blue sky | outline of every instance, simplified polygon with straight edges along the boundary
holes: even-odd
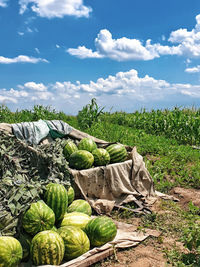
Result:
[[[0,0],[0,104],[5,104],[12,110],[30,108],[38,104],[49,106],[69,114],[75,114],[94,97],[100,106],[105,106],[107,110],[132,112],[143,108],[150,109],[160,109],[178,107],[200,107],[200,0],[170,0],[166,1],[156,0],[152,1],[146,0],[31,0]]]

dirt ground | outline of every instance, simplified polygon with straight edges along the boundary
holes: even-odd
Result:
[[[185,249],[181,243],[167,237],[162,237],[162,241],[160,243],[159,238],[149,238],[135,247],[115,252],[117,254],[110,257],[106,259],[99,263],[92,265],[94,267],[155,267],[169,267],[173,266],[166,262],[167,260],[163,251],[165,249],[169,249],[174,246],[179,247],[183,252]],[[171,191],[171,195],[173,195],[180,200],[177,204],[184,209],[187,209],[188,204],[191,200],[195,206],[200,207],[200,190],[191,189],[187,189],[176,187]],[[158,214],[165,212],[161,209],[158,200],[152,208],[153,211]],[[140,220],[138,217],[133,224],[140,226]]]

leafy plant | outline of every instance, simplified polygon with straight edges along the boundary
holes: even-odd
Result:
[[[104,113],[103,112],[104,106],[103,108],[99,107],[97,103],[95,98],[94,97],[91,101],[91,103],[84,106],[82,110],[78,112],[77,120],[78,120],[79,127],[84,130],[85,129],[90,128],[94,122],[99,122],[100,118],[100,115]]]

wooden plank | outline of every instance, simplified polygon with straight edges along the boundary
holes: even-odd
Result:
[[[73,267],[86,267],[90,266],[95,263],[100,261],[114,254],[114,249],[112,248],[108,248],[107,250],[100,252],[97,254],[91,256],[87,258],[81,262],[73,265]]]

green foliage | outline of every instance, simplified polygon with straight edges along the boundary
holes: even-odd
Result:
[[[99,107],[97,103],[95,98],[94,97],[91,101],[91,103],[84,106],[82,110],[78,112],[77,120],[78,120],[79,127],[83,130],[91,127],[94,122],[99,122],[100,120],[100,115],[104,113],[103,112],[104,106],[103,108]]]
[[[2,105],[0,105],[0,123],[16,123],[32,121],[36,121],[40,119],[51,120],[61,120],[67,123],[76,128],[77,126],[77,120],[75,116],[69,116],[67,115],[63,112],[58,112],[54,109],[53,109],[49,106],[45,107],[41,105],[35,105],[32,110],[29,110],[25,109],[20,111],[16,109],[16,112],[11,112],[6,106]]]
[[[179,144],[185,144],[196,145],[200,144],[200,109],[183,109],[175,107],[173,110],[153,110],[150,112],[146,112],[145,109],[140,112],[137,111],[129,114],[124,112],[116,112],[112,114],[107,114],[104,119],[117,124],[131,127],[133,129],[143,129],[147,133],[157,135],[162,135],[168,138],[176,139]]]

